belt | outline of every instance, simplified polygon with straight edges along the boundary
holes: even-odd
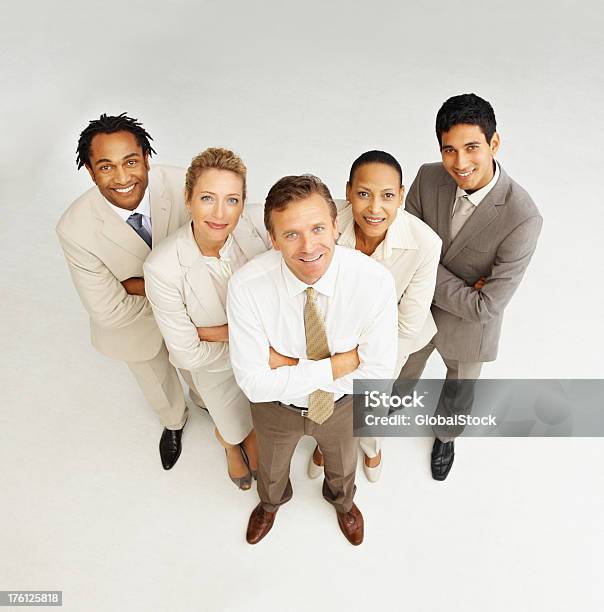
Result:
[[[307,417],[308,413],[308,407],[301,407],[291,404],[285,404],[281,402],[275,402],[282,407],[297,413],[301,416]],[[334,402],[334,408],[344,400],[350,396],[346,394]]]

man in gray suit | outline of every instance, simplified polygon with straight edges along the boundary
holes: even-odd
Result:
[[[411,187],[406,202],[406,209],[429,225],[443,240],[432,310],[438,333],[427,346],[412,354],[401,371],[396,389],[405,389],[405,381],[419,378],[432,351],[436,349],[443,359],[447,368],[446,380],[436,413],[446,415],[470,412],[473,396],[473,383],[457,382],[478,379],[483,363],[496,358],[504,310],[518,286],[534,252],[542,223],[538,209],[527,192],[508,176],[494,158],[500,144],[494,111],[489,103],[473,93],[451,97],[441,106],[436,119],[436,132],[443,162],[422,165]],[[435,480],[445,480],[452,465],[454,456],[454,438],[460,431],[437,427],[431,460],[432,475]]]

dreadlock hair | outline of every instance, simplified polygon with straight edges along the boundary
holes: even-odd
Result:
[[[149,144],[153,139],[149,134],[135,118],[128,117],[125,112],[117,116],[109,116],[102,113],[99,119],[91,120],[88,125],[80,134],[76,151],[77,155],[76,160],[78,170],[84,165],[90,165],[90,148],[92,140],[95,135],[103,133],[108,134],[123,131],[129,132],[134,135],[144,154],[150,156],[156,151]]]

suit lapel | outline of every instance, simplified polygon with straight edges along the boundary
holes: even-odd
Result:
[[[451,180],[440,184],[438,188],[437,203],[438,208],[437,213],[437,232],[443,243],[443,253],[446,253],[451,244],[451,215],[455,197],[456,189],[456,184]]]
[[[509,178],[500,166],[500,175],[496,184],[480,203],[477,208],[464,225],[457,235],[455,239],[444,253],[442,263],[446,265],[449,262],[462,251],[469,241],[478,235],[499,216],[497,207],[505,204],[505,198],[509,184]]]
[[[192,290],[199,303],[210,316],[219,319],[226,319],[225,309],[219,299],[206,264],[194,239],[190,223],[188,223],[179,230],[177,241],[177,251],[180,264],[183,269],[185,280]]]
[[[152,228],[152,245],[155,246],[167,236],[172,202],[167,191],[164,183],[161,179],[160,171],[152,168],[149,174],[150,205]]]
[[[116,213],[112,212],[102,196],[98,193],[93,203],[95,215],[102,225],[101,231],[104,236],[121,248],[144,261],[150,253],[150,249],[143,239],[122,219]]]
[[[444,255],[442,263],[446,265],[450,261],[461,252],[468,242],[486,228],[498,215],[492,202],[487,201],[488,195],[478,206],[459,232]]]

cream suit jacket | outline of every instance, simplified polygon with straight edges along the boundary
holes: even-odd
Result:
[[[130,362],[145,361],[154,357],[161,347],[162,339],[147,298],[128,294],[120,283],[129,277],[143,277],[143,263],[151,251],[142,238],[113,211],[95,186],[74,201],[59,220],[56,230],[76,289],[84,306],[89,314],[92,344],[105,356]],[[184,169],[154,164],[149,173],[149,189],[152,229],[152,243],[154,248],[168,235],[188,220],[189,216],[184,204]]]
[[[412,185],[406,201],[407,210],[430,226],[441,237],[443,244],[432,309],[438,331],[433,342],[442,357],[463,362],[487,362],[496,358],[504,310],[519,285],[534,252],[542,225],[542,216],[528,193],[507,175],[501,166],[499,179],[464,225],[452,242],[451,237],[451,220],[457,186],[441,162],[422,165]],[[487,281],[481,290],[474,290],[473,285],[482,276]]]
[[[424,347],[436,333],[436,326],[430,310],[434,292],[441,247],[441,241],[437,234],[424,223],[404,210],[399,210],[396,218],[388,229],[387,238],[390,253],[387,258],[378,260],[392,273],[395,281],[398,304],[398,352],[396,376],[408,355]],[[354,221],[351,205],[342,200],[337,200],[339,238],[337,243],[355,249]]]
[[[227,342],[205,342],[199,340],[196,328],[222,325],[227,323],[226,311],[221,302],[203,257],[194,239],[191,224],[187,223],[163,242],[148,258],[144,266],[147,294],[170,355],[170,360],[174,366],[190,371],[196,387],[221,434],[230,443],[239,443],[251,429],[249,402],[237,385],[231,367]],[[254,205],[246,205],[232,236],[248,260],[269,249],[270,243],[262,222],[262,210]]]

